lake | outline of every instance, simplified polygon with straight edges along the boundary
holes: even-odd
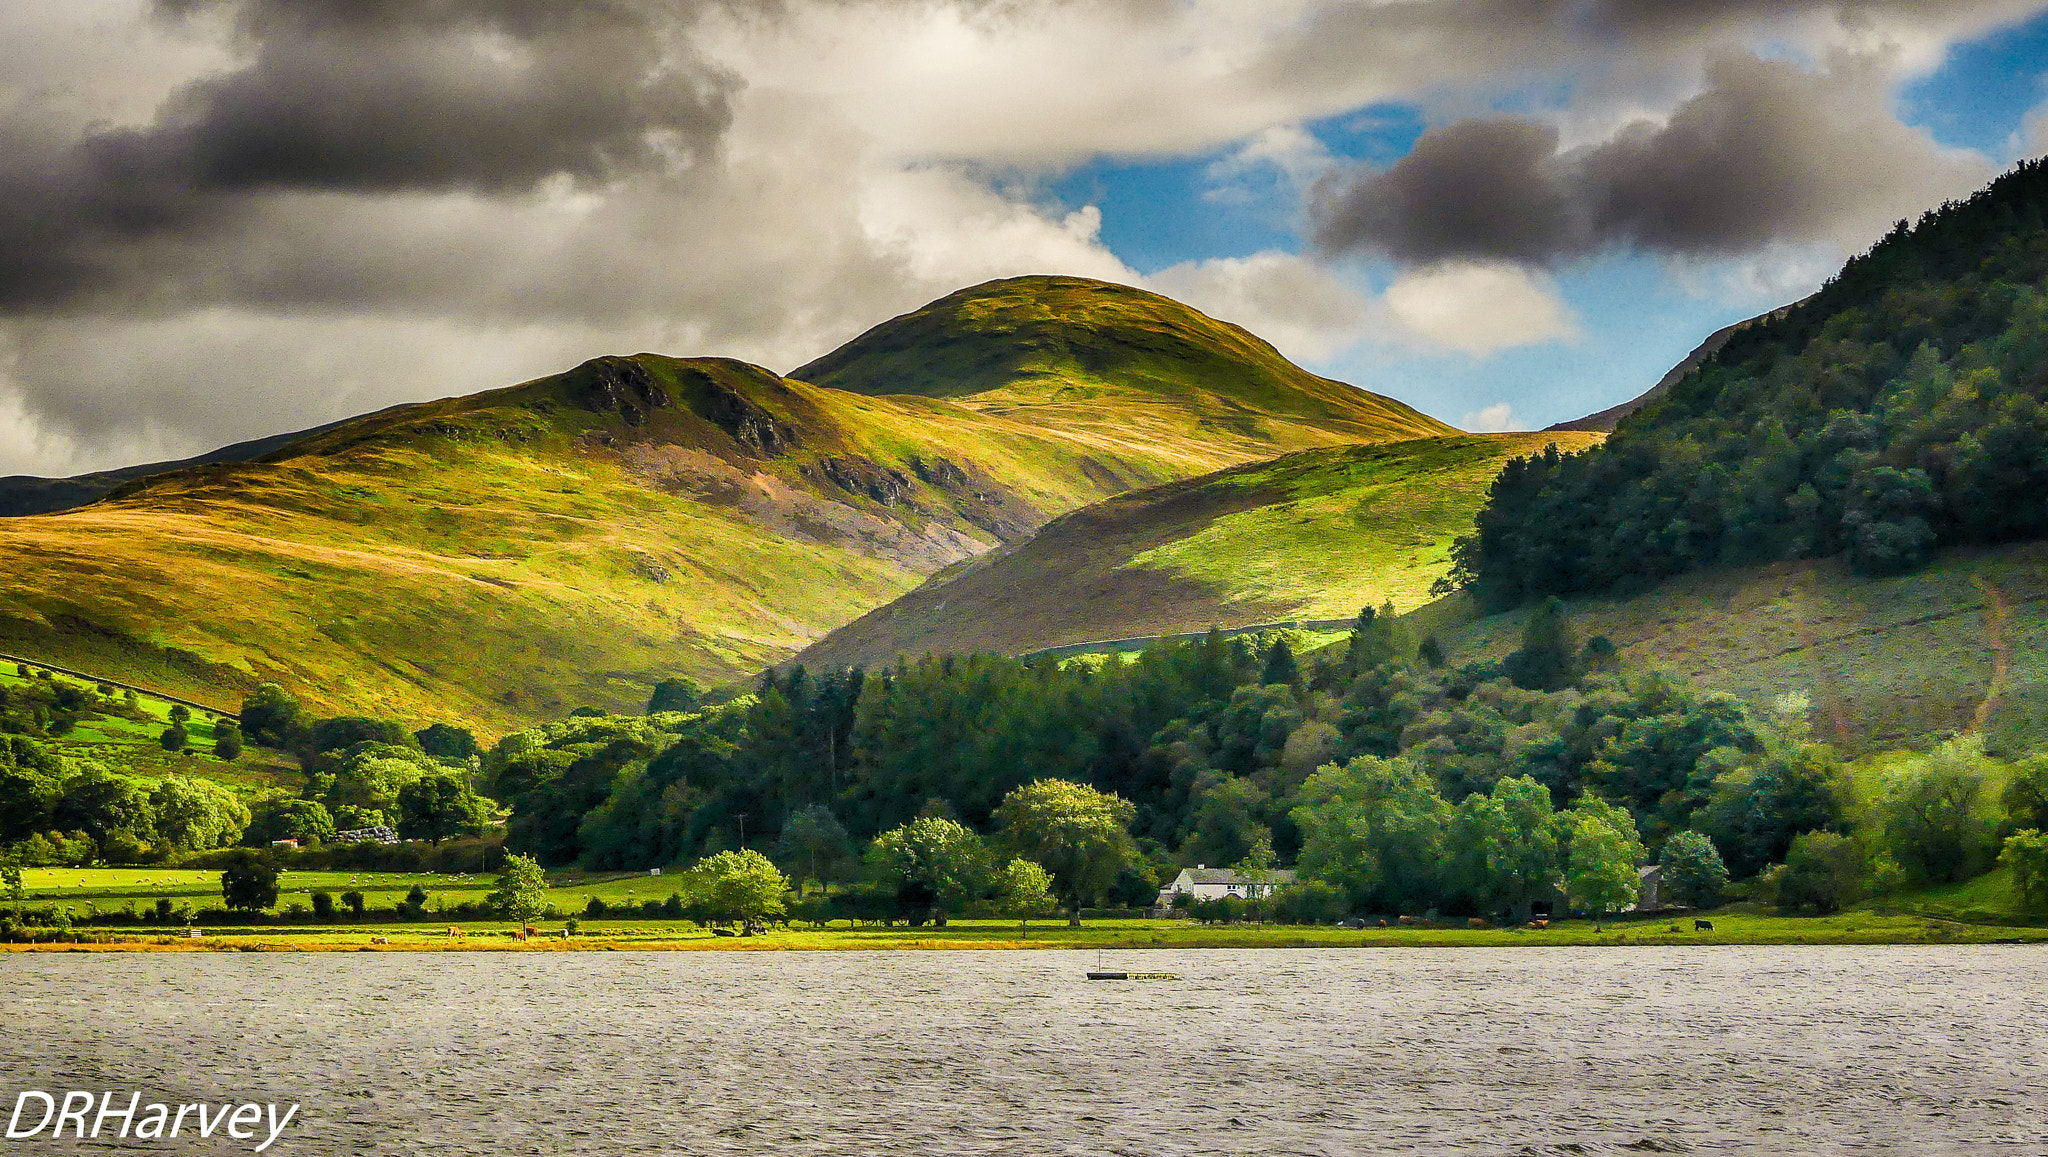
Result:
[[[360,954],[16,954],[0,956],[6,1028],[0,1047],[4,1115],[21,1089],[134,1089],[147,1100],[279,1100],[304,1106],[271,1154],[1452,1154],[1706,1153],[2037,1154],[2048,1150],[2047,949],[2025,946],[1613,949],[1156,951],[1107,954],[1111,966],[1179,972],[1180,982],[1086,982],[1094,953],[1043,951]],[[228,1152],[248,1149],[129,1141],[124,1152]],[[61,1151],[54,1145],[10,1142],[6,1157]]]

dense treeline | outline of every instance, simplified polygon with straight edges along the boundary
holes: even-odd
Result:
[[[1709,861],[1704,878],[1747,878],[1785,860],[1808,832],[1850,832],[1859,823],[1842,761],[1804,732],[1805,705],[1794,698],[1762,717],[1730,696],[1699,692],[1654,672],[1619,670],[1598,638],[1581,647],[1554,602],[1532,617],[1521,649],[1503,661],[1444,670],[1389,615],[1366,611],[1347,645],[1299,661],[1283,635],[1257,644],[1218,637],[1156,646],[1131,659],[1094,663],[973,656],[927,658],[880,672],[771,672],[753,697],[688,713],[574,719],[506,737],[482,761],[489,788],[512,809],[508,845],[548,863],[622,870],[686,862],[742,845],[773,847],[796,878],[913,878],[901,863],[938,863],[1000,825],[1001,802],[1038,780],[1065,781],[1126,802],[1134,853],[1089,901],[1139,904],[1181,865],[1295,864],[1334,892],[1338,909],[1495,911],[1575,887],[1633,901],[1635,868],[1651,859]],[[972,898],[959,873],[919,869],[931,895]]]
[[[1843,554],[1866,573],[1898,572],[1920,566],[1941,546],[2039,537],[2048,531],[2048,255],[2048,164],[2025,163],[1968,200],[1927,214],[1910,230],[1905,222],[1809,300],[1739,332],[1699,370],[1625,420],[1605,445],[1577,454],[1548,453],[1511,463],[1495,483],[1448,584],[1469,587],[1489,606],[1506,607],[1536,596],[1646,583],[1699,568]]]
[[[132,698],[59,681],[33,679],[0,700],[0,862],[34,865],[157,862],[243,843],[262,845],[287,838],[313,846],[345,830],[391,828],[400,837],[430,842],[481,834],[497,825],[498,806],[473,790],[479,748],[470,732],[441,723],[411,733],[394,721],[356,716],[308,720],[297,702],[273,683],[260,686],[243,705],[250,741],[293,753],[306,775],[297,794],[274,790],[246,800],[200,774],[145,776],[95,758],[67,754],[35,737],[63,733],[62,716],[70,711],[139,715]],[[214,722],[217,754],[230,742],[238,755],[244,732],[224,718]],[[166,733],[182,741],[188,709],[173,707]]]

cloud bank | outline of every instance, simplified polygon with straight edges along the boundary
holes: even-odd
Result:
[[[409,400],[478,390],[620,350],[730,354],[787,369],[897,312],[978,280],[1037,271],[1149,283],[1315,360],[1368,340],[1396,340],[1475,354],[1577,332],[1542,268],[1622,248],[1700,262],[1813,244],[1856,249],[1899,217],[1977,184],[1990,162],[1940,149],[1889,111],[1900,80],[1936,66],[1947,46],[2048,6],[2048,0],[1837,2],[1575,0],[593,0],[82,0],[0,7],[0,386],[0,471],[68,472],[187,452]],[[1187,261],[1143,279],[1104,245],[1099,210],[1045,204],[1043,183],[1089,157],[1171,158],[1216,155],[1217,196],[1290,196],[1317,248]],[[1412,104],[1435,126],[1409,156],[1387,167],[1343,168],[1302,126],[1382,102]],[[1357,260],[1394,263],[1383,299],[1365,294]],[[1531,107],[1529,91],[1568,94]]]

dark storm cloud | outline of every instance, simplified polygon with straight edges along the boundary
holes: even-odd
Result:
[[[99,130],[68,139],[35,123],[33,106],[16,108],[0,132],[0,308],[62,305],[146,276],[167,243],[225,237],[262,192],[425,193],[459,191],[513,196],[557,176],[592,185],[633,173],[688,167],[716,146],[729,121],[728,95],[735,81],[698,62],[681,40],[691,6],[602,2],[566,4],[519,0],[246,0],[167,0],[159,8],[172,20],[217,7],[234,10],[243,66],[186,84],[143,127]]]
[[[521,188],[558,173],[589,180],[702,150],[714,141],[729,119],[719,78],[670,69],[663,19],[638,8],[617,4],[548,4],[495,0],[403,4],[371,0],[262,1],[244,7],[240,24],[256,51],[247,69],[195,83],[173,99],[156,126],[138,133],[142,149],[165,148],[188,160],[196,180],[213,187],[277,186],[358,191]]]
[[[1927,136],[1901,124],[1888,113],[1882,81],[1847,64],[1834,73],[1809,73],[1792,64],[1733,54],[1709,64],[1706,87],[1662,124],[1638,120],[1599,144],[1561,151],[1555,129],[1525,117],[1492,117],[1463,121],[1427,133],[1408,156],[1384,171],[1356,171],[1324,181],[1312,203],[1318,243],[1329,252],[1380,252],[1407,263],[1474,258],[1540,263],[1620,246],[1673,255],[1724,255],[1750,251],[1772,242],[1851,238],[1932,203],[1982,174],[1982,160],[1942,152]]]

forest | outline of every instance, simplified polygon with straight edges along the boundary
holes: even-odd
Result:
[[[1790,907],[1829,911],[1870,891],[1964,879],[1991,867],[2014,831],[2048,829],[2048,759],[1993,761],[1965,739],[1893,762],[1874,787],[1806,729],[1807,703],[1794,693],[1761,713],[1726,695],[1699,692],[1658,673],[1620,667],[1604,638],[1580,641],[1554,601],[1531,618],[1521,647],[1503,661],[1446,667],[1432,638],[1416,642],[1390,613],[1363,611],[1346,644],[1297,657],[1285,635],[1159,644],[1132,658],[1062,662],[981,655],[926,658],[877,672],[769,672],[754,696],[686,712],[573,719],[507,736],[481,758],[483,779],[510,810],[508,847],[550,864],[621,870],[684,862],[743,844],[775,848],[796,877],[898,881],[874,863],[876,849],[936,820],[970,834],[997,833],[1004,799],[1037,781],[1062,781],[1123,802],[1130,857],[1082,902],[1142,905],[1183,865],[1291,865],[1331,892],[1316,911],[1495,913],[1554,890],[1634,902],[1636,865],[1660,861],[1692,881],[1689,902],[1713,902],[1725,882],[1751,880]]]
[[[2048,279],[2048,165],[2027,161],[1977,194],[1898,227],[1806,301],[1743,329],[1699,369],[1622,421],[1610,440],[1593,449],[1514,460],[1500,475],[1441,589],[1470,589],[1488,608],[1505,608],[1550,594],[1641,589],[1671,575],[1708,568],[1843,555],[1864,574],[1896,573],[1920,567],[1942,546],[2037,538],[2048,533]]]
[[[767,671],[752,694],[713,704],[685,680],[663,682],[642,716],[587,710],[480,745],[464,729],[351,716],[313,720],[279,687],[263,686],[242,705],[248,742],[294,753],[304,786],[245,802],[207,780],[175,775],[150,783],[58,756],[27,734],[0,743],[0,858],[14,864],[177,863],[225,846],[290,839],[315,848],[354,830],[388,827],[415,843],[388,848],[339,842],[353,867],[398,866],[371,859],[478,835],[542,866],[609,873],[688,865],[751,849],[770,851],[801,893],[812,882],[837,882],[841,915],[944,916],[1042,893],[1066,908],[1146,906],[1182,867],[1201,864],[1300,874],[1271,904],[1272,914],[1322,922],[1358,912],[1509,916],[1558,900],[1598,914],[1634,905],[1641,865],[1662,864],[1670,900],[1701,908],[1738,893],[1795,910],[1832,911],[1871,894],[1964,880],[2005,862],[2029,896],[2048,886],[2048,759],[1993,760],[1970,737],[1852,765],[1807,732],[1808,703],[1795,692],[1762,709],[1621,663],[1605,638],[1581,639],[1554,597],[1528,618],[1520,647],[1501,660],[1454,666],[1385,608],[1362,611],[1346,640],[1300,656],[1290,633],[1158,643],[1137,655],[1023,659],[986,655],[929,657],[878,671]]]

